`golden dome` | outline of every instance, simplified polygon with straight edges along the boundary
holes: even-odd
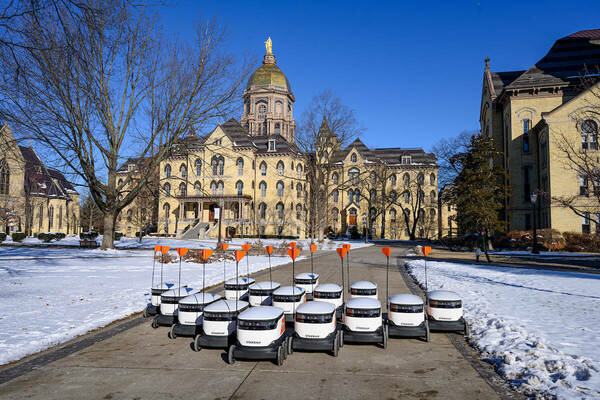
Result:
[[[252,87],[271,86],[270,85],[287,90],[287,91],[291,92],[291,86],[288,80],[282,71],[273,63],[266,63],[261,66],[252,74],[248,80],[246,89],[250,89]]]

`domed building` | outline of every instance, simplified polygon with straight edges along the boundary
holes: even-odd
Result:
[[[276,64],[275,56],[272,52],[270,37],[266,43],[266,52],[262,65],[249,77],[243,97],[244,103],[244,110],[240,122],[251,136],[263,136],[280,135],[289,142],[294,142],[295,132],[295,122],[293,116],[293,104],[295,100],[289,81],[285,75]]]

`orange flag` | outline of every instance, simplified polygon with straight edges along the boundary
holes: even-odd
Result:
[[[235,250],[235,256],[236,262],[238,262],[242,259],[243,259],[246,254],[243,250]]]
[[[312,244],[311,243],[310,248],[311,253],[313,253],[317,250],[318,246],[314,244]]]
[[[343,244],[342,247],[347,250],[345,251],[348,252],[350,250],[351,246],[350,244]]]
[[[297,243],[295,242],[290,242],[289,245],[289,247],[293,249],[294,248],[296,247]]]
[[[243,250],[247,253],[248,253],[252,246],[249,244],[245,244],[241,246]]]
[[[157,253],[155,252],[160,252],[162,248],[162,246],[160,245],[155,245],[154,252]]]
[[[228,249],[229,245],[230,244],[225,243],[221,243],[220,246],[220,248],[224,251],[226,251]]]
[[[177,248],[177,252],[180,257],[183,257],[188,251],[188,249],[186,248]]]
[[[272,245],[268,245],[264,248],[266,248],[266,251],[268,255],[271,255],[273,250],[273,246]]]
[[[290,248],[291,249],[287,249],[287,252],[290,257],[295,261],[295,260],[300,253],[300,249]]]
[[[342,247],[340,248],[335,249],[342,260],[346,255],[348,250],[346,248]]]
[[[201,251],[201,255],[204,261],[205,259],[205,261],[213,254],[213,250],[211,249],[202,249]]]
[[[386,247],[382,248],[382,253],[387,257],[389,257],[391,253],[391,248],[389,247]]]
[[[422,253],[426,256],[428,256],[431,251],[431,247],[429,246],[423,246],[422,249]]]
[[[170,249],[170,247],[166,246],[161,246],[161,252],[163,255],[167,253]]]

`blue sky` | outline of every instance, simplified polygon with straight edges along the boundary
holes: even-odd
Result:
[[[215,16],[229,28],[231,51],[256,57],[258,67],[264,53],[264,41],[270,35],[278,64],[290,80],[296,100],[295,117],[299,119],[302,111],[317,92],[330,88],[349,106],[355,109],[359,120],[366,130],[361,139],[368,145],[375,147],[421,147],[428,149],[442,137],[455,135],[463,130],[477,129],[484,58],[490,56],[492,71],[527,69],[545,55],[556,39],[580,30],[600,28],[600,1],[555,1],[381,2],[356,2],[304,1],[300,2],[222,1],[204,2],[179,0],[171,7],[160,11],[166,28],[183,35],[190,33],[195,20],[202,16]]]

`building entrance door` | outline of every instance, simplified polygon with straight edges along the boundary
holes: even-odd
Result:
[[[215,205],[213,204],[212,203],[209,207],[209,222],[215,222],[215,213],[214,208],[215,210]]]
[[[356,209],[353,208],[349,210],[349,226],[356,226],[357,224],[357,216]]]

